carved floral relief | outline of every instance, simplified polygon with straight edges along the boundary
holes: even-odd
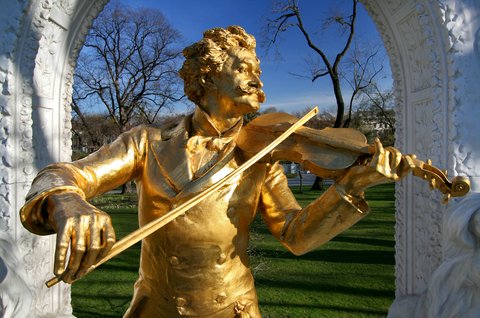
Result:
[[[432,65],[429,56],[429,50],[427,38],[423,33],[424,30],[420,27],[419,17],[417,12],[412,12],[397,25],[406,48],[406,52],[407,56],[404,57],[405,62],[408,63],[410,70],[409,72],[410,76],[410,88],[413,93],[431,87],[431,73]],[[422,29],[422,32],[417,31]]]

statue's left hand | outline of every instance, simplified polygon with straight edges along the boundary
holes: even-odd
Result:
[[[365,164],[356,165],[350,168],[344,176],[337,181],[337,186],[342,187],[347,194],[356,195],[360,195],[368,188],[377,185],[397,181],[407,175],[414,165],[411,159],[410,155],[402,155],[399,150],[393,147],[386,147],[385,149],[380,141],[377,137],[374,144],[375,148],[375,152],[371,159]]]

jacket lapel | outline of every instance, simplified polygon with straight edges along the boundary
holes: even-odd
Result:
[[[217,161],[213,166],[197,179],[194,179],[189,166],[188,152],[186,146],[189,137],[188,132],[191,119],[191,116],[187,116],[182,123],[172,130],[162,134],[162,141],[152,142],[150,150],[155,158],[161,175],[156,177],[163,178],[177,194],[172,201],[176,202],[185,200],[204,190],[230,173],[237,166],[228,164],[234,159],[236,146],[235,138],[224,147],[220,153]]]
[[[188,155],[185,146],[188,136],[186,125],[188,123],[189,117],[187,117],[175,128],[171,131],[165,132],[167,133],[162,132],[162,140],[154,142],[150,145],[150,150],[155,158],[161,175],[156,177],[165,179],[169,185],[173,188],[176,193],[180,192],[192,179],[188,163]]]
[[[236,168],[236,165],[232,167],[233,166],[228,164],[234,159],[236,144],[235,142],[231,142],[223,150],[219,160],[204,174],[200,177],[187,183],[174,199],[174,202],[185,201],[199,193],[203,191],[212,185],[225,177],[232,171]]]

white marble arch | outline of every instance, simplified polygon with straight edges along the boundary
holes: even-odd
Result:
[[[22,253],[29,287],[34,295],[32,317],[71,316],[70,288],[62,284],[48,291],[42,283],[51,275],[54,239],[38,237],[25,232],[18,219],[18,210],[36,172],[49,162],[69,160],[71,151],[70,136],[70,99],[74,65],[89,26],[108,0],[87,1],[75,0],[14,0],[3,2],[0,12],[0,85],[0,216],[10,236]],[[422,158],[431,158],[438,166],[445,167],[450,175],[461,174],[470,176],[475,190],[480,186],[480,167],[476,160],[480,151],[480,138],[476,138],[477,120],[480,110],[474,103],[480,99],[480,89],[475,76],[480,73],[480,3],[475,0],[362,0],[365,6],[375,22],[387,48],[394,77],[397,115],[397,145],[401,150],[418,154]],[[433,272],[443,261],[442,224],[447,209],[440,204],[439,196],[429,191],[426,184],[410,178],[396,187],[396,298],[421,293],[428,284]]]

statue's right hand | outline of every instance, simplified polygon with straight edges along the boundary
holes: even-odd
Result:
[[[106,255],[116,241],[115,235],[110,216],[87,202],[79,194],[69,192],[67,193],[52,193],[46,200],[46,206],[49,216],[49,222],[55,230],[57,234],[55,258],[54,265],[54,274],[65,282],[70,283],[86,274],[87,270],[100,259]],[[67,261],[67,256],[70,249],[70,254]]]

